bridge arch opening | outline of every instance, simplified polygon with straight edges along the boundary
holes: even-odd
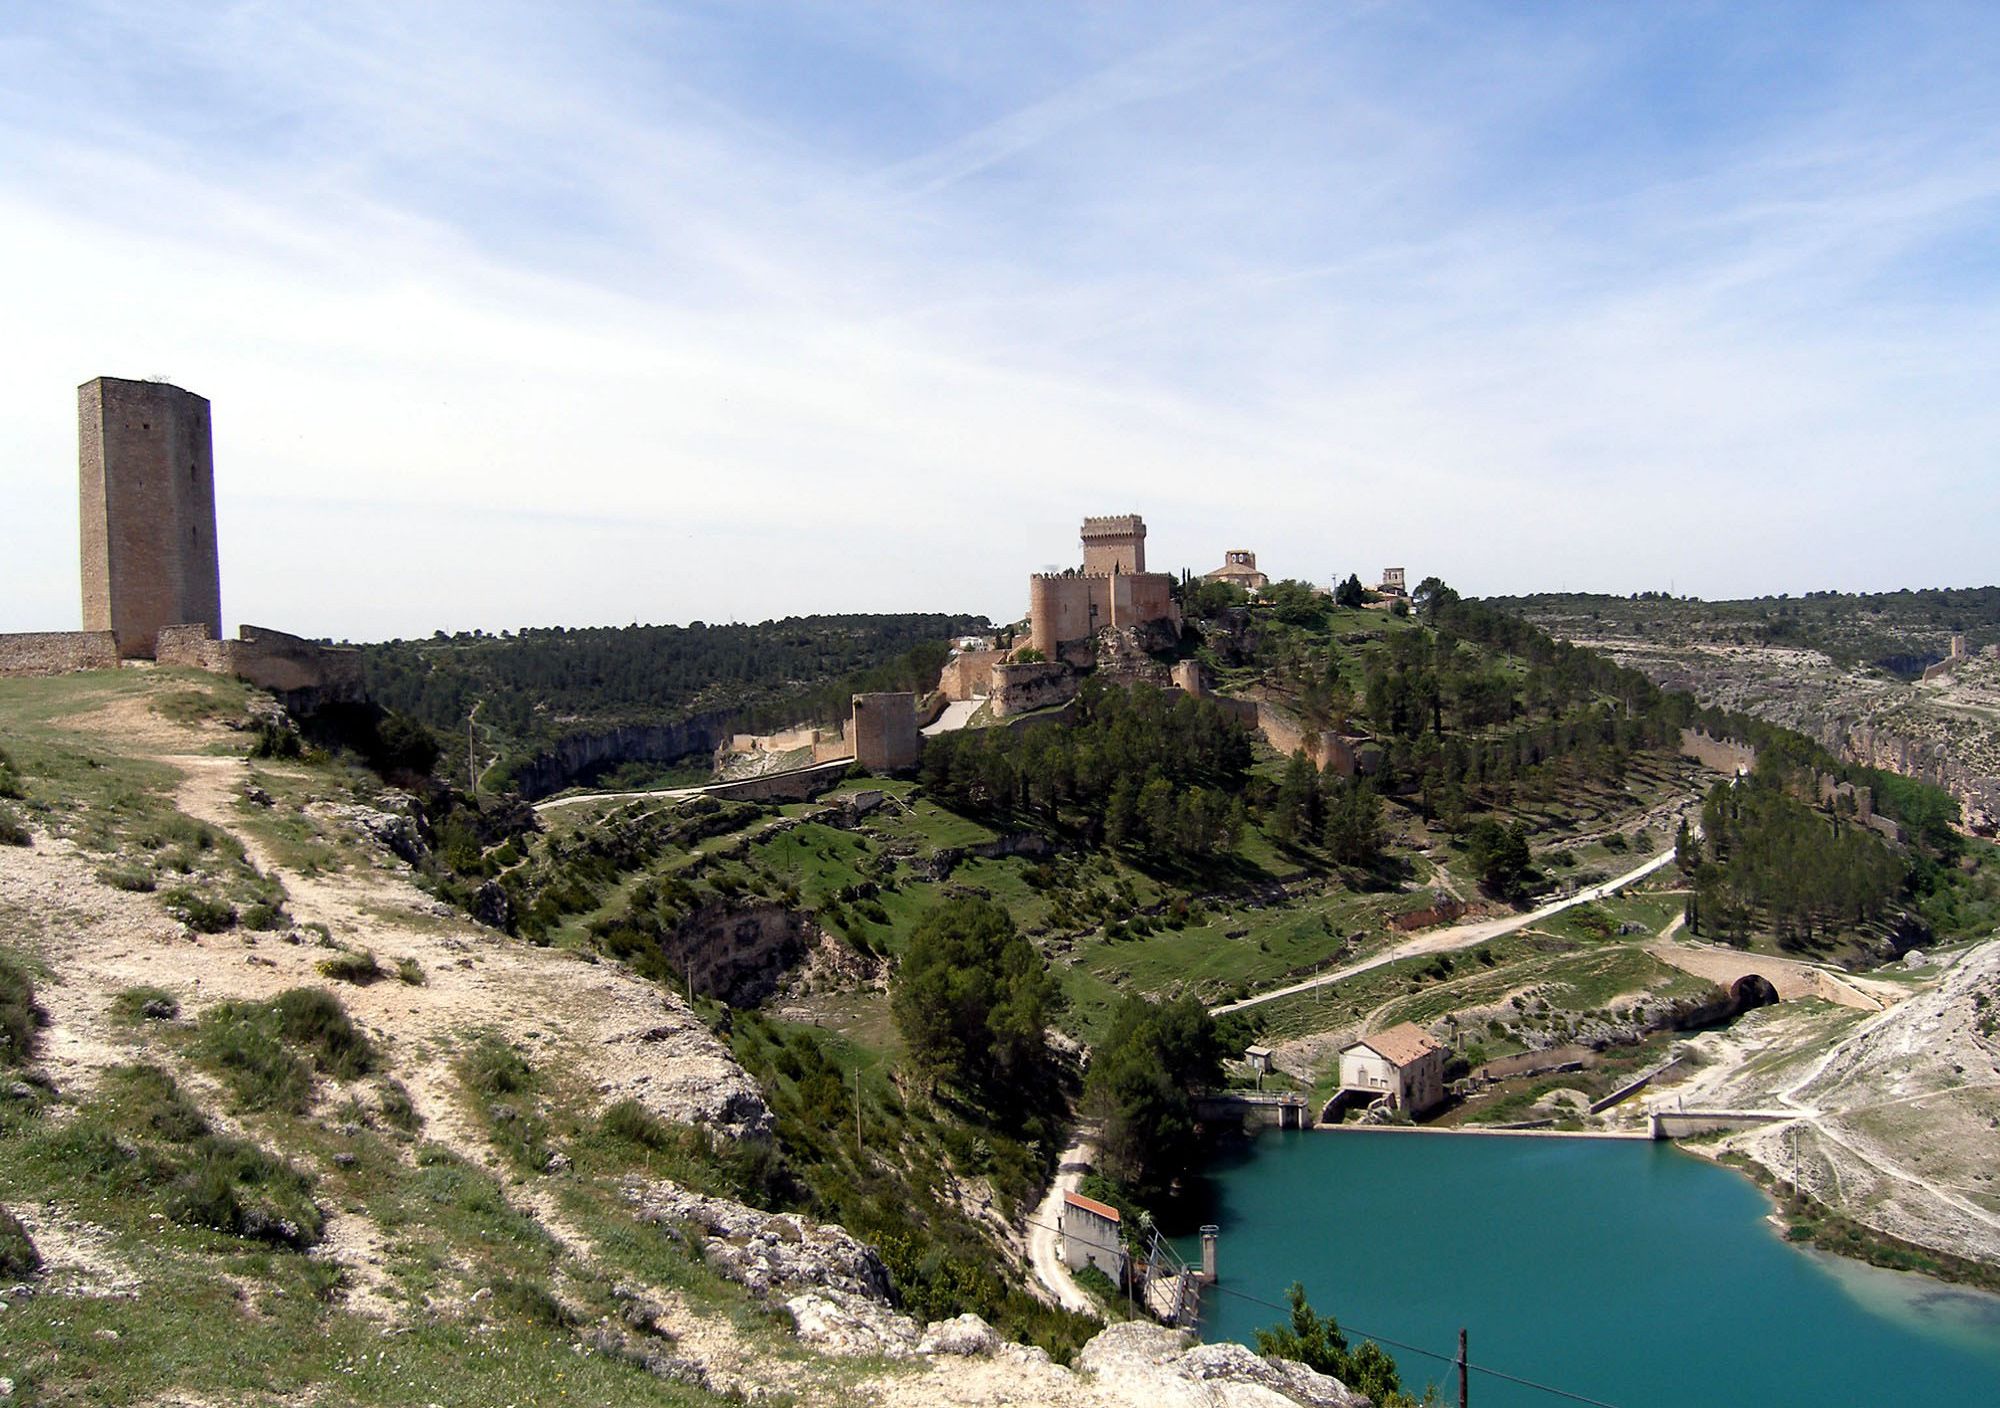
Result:
[[[1777,1003],[1780,997],[1775,985],[1769,980],[1757,973],[1748,973],[1737,979],[1731,986],[1730,990],[1734,1008],[1737,1013]]]

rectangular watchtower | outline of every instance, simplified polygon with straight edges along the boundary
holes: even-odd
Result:
[[[1087,517],[1083,520],[1081,536],[1084,553],[1083,571],[1086,575],[1137,574],[1145,572],[1145,546],[1146,528],[1140,515]]]
[[[100,377],[78,387],[83,628],[113,631],[121,658],[151,658],[162,626],[201,624],[220,637],[221,621],[209,401],[168,384]]]

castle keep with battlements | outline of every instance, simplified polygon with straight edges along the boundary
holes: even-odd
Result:
[[[1089,664],[1095,658],[1088,647],[1101,631],[1118,627],[1179,631],[1182,617],[1173,595],[1173,576],[1145,571],[1145,525],[1140,515],[1086,517],[1081,532],[1084,560],[1081,571],[1036,574],[1030,578],[1030,645],[1052,662],[1065,658],[1065,652],[1087,656],[1072,663]]]

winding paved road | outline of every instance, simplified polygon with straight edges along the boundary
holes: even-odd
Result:
[[[1339,982],[1403,959],[1471,947],[1539,922],[1572,907],[1605,897],[1674,863],[1675,851],[1671,847],[1631,870],[1600,885],[1578,891],[1575,895],[1524,914],[1462,924],[1434,931],[1393,946],[1369,958],[1300,982],[1210,1009],[1213,1016],[1220,1016]]]

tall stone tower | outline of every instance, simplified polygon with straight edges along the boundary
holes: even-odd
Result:
[[[1145,572],[1145,526],[1140,515],[1133,514],[1084,518],[1081,535],[1084,554],[1083,570],[1087,574],[1139,574]]]
[[[219,638],[221,621],[209,401],[168,384],[100,377],[78,387],[83,629],[113,631],[121,658],[151,658],[161,626],[202,623]]]

